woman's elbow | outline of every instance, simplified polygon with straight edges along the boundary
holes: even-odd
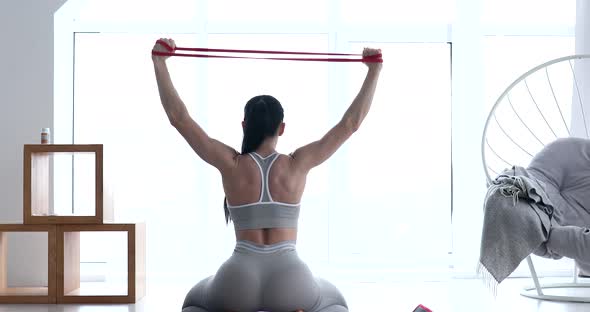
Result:
[[[180,120],[179,122],[178,118],[173,117],[169,116],[168,118],[169,122],[174,128],[178,128],[180,124]]]
[[[349,133],[349,135],[351,135],[357,131],[360,127],[362,121],[360,120],[356,120],[353,118],[348,118],[344,120],[343,121],[343,125],[347,133]]]
[[[181,114],[168,114],[168,119],[170,123],[173,127],[177,128],[181,127],[184,123],[187,117]]]

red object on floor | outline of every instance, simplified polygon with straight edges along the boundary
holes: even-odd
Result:
[[[362,56],[362,54],[328,53],[306,52],[275,51],[255,50],[224,49],[202,48],[193,48],[177,47],[174,49],[165,42],[160,40],[156,42],[165,47],[169,52],[152,51],[152,55],[165,56],[180,56],[206,58],[223,58],[246,59],[282,60],[301,61],[316,61],[339,62],[360,62],[383,63],[382,54],[378,54],[367,56]],[[212,52],[233,53],[260,54],[290,55],[323,56],[333,56],[331,57],[297,58],[293,57],[264,57],[242,56],[217,55],[211,54],[177,53],[174,51],[180,51],[203,52],[208,53]],[[354,55],[357,58],[349,58]],[[361,59],[357,57],[361,55]]]
[[[417,306],[413,311],[414,312],[432,312],[432,310],[430,310],[430,309],[426,307],[421,304]]]

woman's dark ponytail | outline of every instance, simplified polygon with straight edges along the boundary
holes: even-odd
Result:
[[[274,136],[284,116],[282,107],[278,100],[271,96],[267,95],[261,95],[255,97],[248,101],[244,109],[244,135],[242,145],[242,154],[246,154],[255,151],[262,143],[266,138]]]
[[[269,95],[260,95],[254,97],[247,102],[244,109],[244,119],[243,138],[241,152],[242,155],[253,152],[260,147],[266,138],[276,135],[279,125],[283,122],[284,112],[280,102],[275,98]],[[224,199],[224,208],[226,223],[230,223],[231,219],[226,199]]]

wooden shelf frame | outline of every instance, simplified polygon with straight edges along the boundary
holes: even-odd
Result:
[[[85,145],[77,144],[28,144],[24,145],[23,166],[23,219],[25,224],[101,224],[105,222],[111,222],[113,219],[113,208],[109,200],[105,206],[104,196],[103,157],[103,144],[89,144]],[[48,194],[33,194],[33,183],[39,183],[34,186],[43,189],[48,189],[49,173],[49,160],[42,157],[52,153],[95,153],[95,204],[93,216],[42,216],[33,214],[33,202],[41,203],[42,205],[49,206],[49,198]],[[37,176],[33,179],[33,172]]]
[[[140,223],[136,224],[105,224],[99,225],[95,224],[85,225],[57,225],[57,303],[135,303],[145,296],[146,289],[145,270],[146,270],[145,261],[146,250],[145,243],[145,223]],[[88,295],[73,296],[65,294],[71,293],[80,288],[80,233],[85,231],[94,232],[112,231],[121,232],[127,232],[127,295]]]
[[[0,304],[33,304],[38,303],[51,304],[56,303],[56,287],[57,283],[56,278],[57,262],[56,264],[57,239],[56,234],[58,228],[54,225],[33,225],[11,224],[0,224]],[[8,242],[6,232],[42,232],[47,233],[48,253],[48,287],[8,287],[7,282],[7,272]]]

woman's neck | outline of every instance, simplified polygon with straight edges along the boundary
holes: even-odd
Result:
[[[255,152],[264,157],[265,157],[275,152],[276,150],[277,141],[276,138],[267,138],[255,151]]]

